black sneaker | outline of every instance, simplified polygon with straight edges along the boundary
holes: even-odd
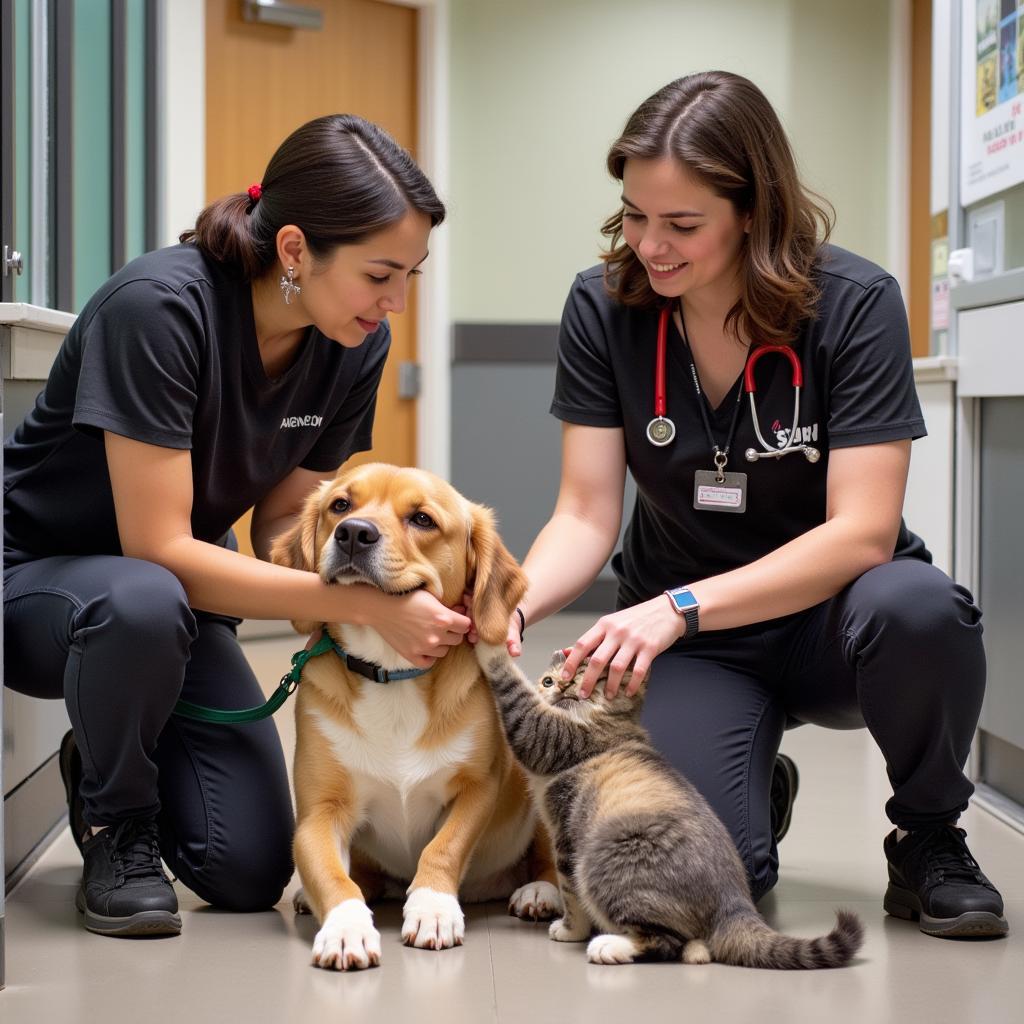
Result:
[[[61,740],[59,759],[59,767],[67,798],[70,830],[78,849],[82,852],[84,839],[88,837],[90,828],[83,815],[83,801],[79,794],[79,789],[83,773],[81,757],[77,749],[73,733],[70,729]]]
[[[1008,924],[1003,915],[1003,903],[1000,894],[982,872],[966,845],[964,830],[951,824],[909,833],[897,843],[895,830],[885,837],[883,846],[888,863],[889,882],[883,904],[887,914],[909,920],[918,920],[921,931],[930,935],[949,938],[1002,936],[1008,933]]]
[[[82,884],[76,897],[76,906],[85,916],[85,928],[98,934],[122,937],[135,936],[178,935],[182,929],[176,895],[161,866],[156,822],[153,818],[130,819],[108,827],[84,841],[83,850],[85,864]]]
[[[785,755],[777,754],[772,772],[770,792],[770,814],[771,828],[776,844],[785,836],[790,826],[793,807],[799,786],[799,773],[793,760]]]

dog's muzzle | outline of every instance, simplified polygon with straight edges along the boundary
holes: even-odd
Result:
[[[369,520],[354,518],[339,523],[334,532],[335,543],[343,562],[357,566],[365,557],[372,552],[380,540],[381,534],[377,526]]]

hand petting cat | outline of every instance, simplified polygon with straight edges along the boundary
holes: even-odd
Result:
[[[608,674],[604,692],[610,700],[617,694],[624,674],[632,668],[632,676],[626,688],[627,696],[634,696],[646,678],[653,660],[681,637],[685,629],[685,622],[662,594],[650,600],[602,617],[575,642],[562,669],[561,679],[572,679],[588,655],[590,660],[579,687],[580,698],[586,699],[607,669]]]

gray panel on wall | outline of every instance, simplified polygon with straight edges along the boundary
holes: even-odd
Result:
[[[12,433],[33,407],[36,399],[43,387],[44,382],[40,381],[12,380],[4,380],[4,401],[5,405],[4,428],[8,434]]]
[[[498,513],[502,537],[512,553],[522,561],[535,537],[551,515],[558,492],[561,456],[561,424],[548,412],[554,381],[554,363],[495,362],[454,364],[452,374],[452,483],[469,498],[492,507]],[[610,610],[614,601],[613,575],[606,565],[598,579],[603,585],[595,589],[585,607],[595,610]],[[627,477],[624,524],[635,499],[635,484]]]
[[[492,363],[455,364],[452,375],[452,484],[470,499],[491,506],[498,514],[502,536],[513,556],[522,561],[535,536],[551,514],[557,496],[560,467],[560,423],[548,413],[554,374],[554,364]]]
[[[1024,748],[1024,631],[1020,630],[1024,615],[1024,545],[1021,538],[1021,525],[1024,521],[1024,448],[1020,445],[1024,432],[1024,397],[982,399],[980,498],[979,602],[984,614],[985,643],[988,665],[988,683],[980,725],[983,729],[1019,748]]]

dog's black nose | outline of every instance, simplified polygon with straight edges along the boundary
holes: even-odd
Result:
[[[338,525],[335,531],[335,541],[351,558],[374,545],[380,538],[380,532],[377,526],[369,520],[355,518],[344,521]]]

